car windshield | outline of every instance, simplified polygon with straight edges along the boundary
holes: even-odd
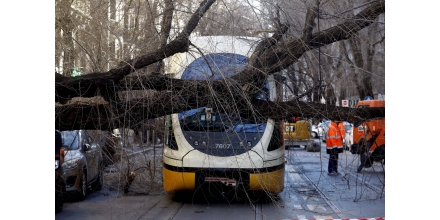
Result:
[[[321,126],[325,128],[329,127],[330,123],[330,121],[325,121],[321,123]]]
[[[62,134],[63,147],[67,150],[75,150],[79,149],[80,144],[79,143],[79,136],[78,131],[64,131],[60,133]]]

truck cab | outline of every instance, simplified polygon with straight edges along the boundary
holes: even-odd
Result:
[[[315,142],[312,137],[311,134],[312,125],[308,120],[304,120],[297,117],[292,118],[284,121],[284,133],[283,131],[285,149],[288,149],[289,146],[295,147],[299,147],[304,144],[306,151],[311,152],[319,152],[321,149],[320,145]]]
[[[284,125],[284,138],[287,139],[293,139],[297,140],[310,139],[311,137],[311,133],[310,135],[311,129],[311,124],[309,121],[303,120],[298,120],[300,121],[292,122],[285,122]]]
[[[356,108],[370,108],[381,107],[385,107],[385,100],[362,100],[357,103]]]
[[[385,157],[385,117],[381,118],[373,118],[365,121],[359,122],[354,124],[353,133],[353,144],[350,150],[352,154],[359,154],[368,155],[365,163],[365,167],[370,167],[374,161],[384,163]],[[385,100],[363,100],[358,102],[356,108],[372,108],[385,107]],[[359,172],[363,168],[360,168]]]

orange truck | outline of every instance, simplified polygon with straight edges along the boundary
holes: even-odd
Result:
[[[361,172],[364,167],[367,168],[372,166],[373,162],[381,162],[383,165],[385,162],[385,117],[381,118],[374,118],[354,124],[353,133],[353,144],[350,150],[352,154],[360,154],[361,164],[358,168],[357,172]],[[366,108],[385,107],[385,100],[363,100],[358,102],[356,108]]]

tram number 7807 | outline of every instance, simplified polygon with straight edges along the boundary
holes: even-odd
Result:
[[[218,149],[229,149],[233,146],[230,144],[215,144],[215,148]]]

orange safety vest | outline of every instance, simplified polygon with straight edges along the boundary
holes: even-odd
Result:
[[[341,133],[338,127],[335,122],[332,121],[329,126],[327,133],[326,140],[326,150],[327,154],[334,153],[342,153],[343,151],[343,145]]]
[[[343,139],[345,138],[346,128],[345,126],[341,121],[338,125],[339,130],[342,138]]]

